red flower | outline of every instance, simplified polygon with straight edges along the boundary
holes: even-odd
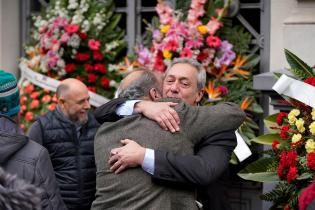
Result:
[[[206,40],[208,45],[208,46],[212,47],[217,48],[221,45],[221,40],[216,36],[208,36]]]
[[[90,59],[90,55],[86,53],[77,53],[76,56],[76,60],[79,61],[86,61]]]
[[[286,165],[291,167],[296,166],[297,160],[297,155],[296,151],[289,151],[287,154],[287,160]]]
[[[288,183],[290,183],[296,179],[297,178],[297,174],[298,170],[296,166],[292,167],[290,167],[287,175],[287,179]]]
[[[57,95],[55,93],[53,97],[52,96],[52,101],[55,102],[59,101],[58,100]]]
[[[76,33],[79,29],[79,25],[74,24],[70,24],[66,26],[65,25],[65,30],[69,33]]]
[[[310,169],[315,170],[315,152],[312,152],[308,154],[307,157],[307,165]]]
[[[101,61],[102,61],[104,57],[102,53],[99,51],[93,51],[93,54],[94,60]]]
[[[218,90],[224,95],[227,95],[229,91],[227,87],[223,85],[219,85],[221,86],[218,86]]]
[[[35,109],[39,107],[39,100],[35,99],[37,100],[34,100],[32,101],[30,107],[32,108],[30,109]]]
[[[89,86],[87,87],[89,91],[96,93],[96,88],[94,87]]]
[[[34,90],[35,89],[34,85],[30,84],[26,86],[25,91],[26,93],[31,94]]]
[[[57,104],[53,103],[48,106],[48,110],[52,111],[56,109]]]
[[[26,111],[27,108],[26,105],[22,105],[20,108],[20,113],[24,113],[22,112]]]
[[[282,139],[288,139],[289,137],[288,138],[287,134],[290,128],[289,125],[286,125],[282,127],[280,133],[281,140]]]
[[[89,64],[85,64],[84,67],[84,69],[88,72],[93,72],[94,68],[93,65]]]
[[[207,54],[202,52],[200,52],[197,57],[197,59],[200,63],[201,62],[207,58]]]
[[[272,146],[272,150],[275,150],[280,143],[278,140],[273,140]]]
[[[104,67],[106,66],[100,63],[98,63],[94,65],[94,69],[99,72],[103,74],[105,74],[107,71],[106,67]]]
[[[288,114],[284,112],[280,112],[277,116],[276,121],[279,126],[281,126],[283,123],[283,118],[288,116]]]
[[[25,96],[21,96],[20,99],[20,104],[22,105],[27,101],[27,97]]]
[[[277,170],[278,175],[280,179],[284,179],[284,170],[285,168],[283,164],[279,164]]]
[[[65,71],[68,73],[71,73],[75,71],[76,69],[76,65],[71,63],[69,65],[68,63],[65,67]]]
[[[99,50],[101,45],[100,41],[92,39],[91,39],[88,41],[88,45],[91,50]]]
[[[83,32],[79,32],[79,37],[83,40],[87,38],[87,34]]]
[[[315,182],[314,180],[311,184],[302,191],[299,197],[299,210],[306,210],[309,204],[314,200],[315,196]]]
[[[165,71],[166,67],[163,61],[163,59],[156,59],[154,66],[154,69],[158,71],[163,72]]]
[[[37,92],[32,92],[30,97],[32,98],[30,99],[37,99],[39,97],[40,93],[36,91]]]
[[[109,88],[110,80],[105,77],[104,76],[101,80],[101,85],[104,89],[108,89]]]
[[[312,77],[305,79],[304,82],[313,86],[315,86],[315,77]]]
[[[26,121],[30,122],[33,121],[34,117],[33,113],[29,111],[30,112],[26,112],[25,117]]]
[[[88,76],[88,82],[91,83],[95,83],[95,82],[97,78],[98,77],[94,74],[93,73],[89,73]]]
[[[45,103],[49,103],[51,101],[52,97],[49,95],[45,95],[44,97],[43,95],[42,102]]]
[[[166,50],[172,51],[176,51],[179,46],[177,41],[175,40],[169,40],[167,43]]]
[[[188,48],[183,48],[181,52],[180,53],[180,57],[182,57],[191,58],[193,54],[192,55],[192,51]]]
[[[78,75],[77,74],[76,79],[82,82],[84,81],[82,77]]]

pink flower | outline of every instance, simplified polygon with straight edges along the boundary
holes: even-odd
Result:
[[[63,27],[68,24],[68,22],[66,18],[64,17],[57,17],[53,22],[53,27],[55,28],[59,27]]]
[[[220,37],[214,36],[208,36],[206,40],[208,45],[208,46],[216,48],[220,47],[221,41],[219,38]]]
[[[187,38],[189,37],[189,32],[187,27],[181,22],[177,21],[178,22],[173,23],[170,28],[168,32],[167,31],[166,36],[172,38],[172,39],[176,39],[180,37]]]
[[[178,42],[175,40],[169,40],[167,43],[166,50],[172,51],[176,51],[179,46]]]
[[[214,35],[215,34],[217,30],[223,26],[223,24],[215,18],[213,17],[211,17],[211,19],[207,24],[207,28],[210,35]]]
[[[190,36],[188,36],[185,44],[185,47],[190,48],[194,48],[199,49],[202,45],[203,47],[203,38],[201,34],[200,36],[200,33],[195,29],[190,29],[192,30]]]
[[[67,43],[69,41],[70,37],[71,36],[67,33],[63,33],[65,34],[62,34],[61,39],[60,38],[61,43]]]
[[[88,42],[88,45],[91,50],[99,50],[100,49],[100,45],[101,45],[100,41],[92,39],[91,38]]]
[[[181,52],[180,53],[180,57],[182,57],[191,58],[193,54],[191,50],[188,48],[183,48]]]
[[[72,34],[73,33],[79,32],[78,31],[80,27],[79,25],[74,24],[70,24],[66,26],[65,25],[65,29],[68,33]]]

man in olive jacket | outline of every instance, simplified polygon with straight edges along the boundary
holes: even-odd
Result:
[[[120,145],[120,140],[125,139],[136,139],[138,143],[145,147],[170,151],[178,155],[193,154],[194,145],[198,143],[204,136],[213,134],[219,132],[237,129],[244,119],[245,115],[235,104],[230,103],[226,103],[210,107],[192,107],[184,103],[177,99],[163,99],[167,101],[170,100],[177,103],[176,109],[181,120],[181,131],[173,134],[160,128],[156,123],[140,115],[131,116],[120,120],[114,123],[104,123],[97,132],[95,139],[95,155],[97,170],[97,187],[96,200],[93,202],[92,209],[181,209],[196,209],[194,188],[188,187],[177,188],[173,187],[167,187],[153,183],[150,176],[139,168],[130,169],[120,174],[115,174],[110,170],[110,166],[107,161],[109,158],[111,149]],[[142,73],[132,73],[135,74],[140,74],[139,79],[133,80],[127,88],[119,95],[123,97],[132,95],[145,100],[156,100],[160,98],[159,85],[152,73],[143,71]],[[209,119],[217,123],[206,123]],[[230,118],[229,122],[226,122],[226,117]]]
[[[26,136],[22,134],[22,132],[19,128],[19,119],[18,115],[20,107],[19,89],[18,88],[15,77],[11,74],[0,70],[0,151],[0,166],[7,172],[11,174],[16,175],[20,178],[32,184],[41,189],[41,206],[43,210],[66,210],[65,204],[61,198],[58,186],[57,185],[51,161],[48,153],[45,148],[31,140]]]

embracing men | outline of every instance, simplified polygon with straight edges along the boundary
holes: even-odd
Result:
[[[176,105],[175,109],[178,114],[178,120],[171,108],[166,109],[170,112],[160,116],[166,127],[172,127],[172,131],[179,131],[174,133],[160,129],[157,124],[141,115],[137,115],[124,118],[114,123],[104,123],[97,133],[95,140],[95,154],[97,169],[97,188],[96,199],[93,203],[92,209],[114,208],[119,209],[195,209],[194,190],[189,186],[180,188],[173,186],[152,182],[150,175],[139,168],[130,169],[123,173],[116,175],[111,173],[111,169],[117,172],[127,166],[133,166],[140,165],[155,178],[166,181],[174,181],[179,183],[186,182],[203,186],[208,181],[218,178],[227,167],[229,158],[236,144],[234,132],[244,119],[246,115],[235,105],[226,103],[210,107],[193,107],[188,105],[196,105],[202,98],[206,75],[204,70],[200,64],[192,60],[182,59],[172,63],[166,73],[163,84],[163,97],[181,98],[185,103],[173,98],[172,103],[159,103],[158,107],[165,105]],[[157,79],[152,73],[143,70],[129,74],[124,82],[130,81],[121,91],[120,96],[133,99],[154,100],[160,98],[160,87]],[[128,143],[125,147],[118,149],[111,150],[119,146],[121,140],[126,138],[136,140],[142,147],[130,140],[124,140]],[[103,119],[104,112],[101,107],[96,113],[97,119]],[[117,161],[111,166],[106,162],[112,150],[112,160]],[[139,111],[145,114],[151,111],[138,107]],[[133,158],[128,158],[128,152],[136,154]],[[180,120],[180,128],[173,122]],[[174,120],[167,122],[166,118],[171,118],[175,116]],[[144,101],[136,104],[141,107]],[[196,155],[192,155],[195,149]],[[143,148],[149,148],[153,150]]]

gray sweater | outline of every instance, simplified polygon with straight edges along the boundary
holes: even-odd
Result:
[[[125,118],[113,123],[104,123],[99,129],[95,137],[95,155],[97,170],[97,186],[96,199],[92,205],[92,210],[111,209],[164,209],[196,209],[194,189],[180,189],[170,188],[153,183],[150,176],[140,168],[135,168],[129,169],[122,173],[117,175],[110,171],[108,161],[111,149],[121,146],[119,140],[127,138],[135,140],[142,146],[156,150],[170,151],[178,155],[186,155],[193,154],[194,145],[200,141],[202,137],[224,131],[232,130],[236,130],[244,120],[245,116],[244,112],[240,110],[237,105],[230,103],[223,103],[215,106],[193,107],[187,105],[182,102],[177,105],[176,110],[178,112],[181,122],[180,132],[174,133],[163,130],[154,122],[140,115],[132,116]]]

